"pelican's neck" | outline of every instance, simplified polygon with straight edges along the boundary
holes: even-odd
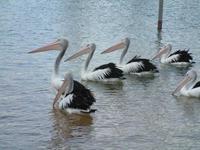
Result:
[[[59,68],[61,60],[63,57],[66,51],[67,47],[63,48],[63,49],[59,54],[56,59],[54,66],[54,71],[53,76],[55,77],[59,76]]]
[[[121,65],[123,61],[123,59],[127,52],[129,47],[129,42],[127,42],[125,47],[122,52],[119,63],[119,65]]]
[[[89,54],[85,63],[85,65],[83,71],[84,72],[86,72],[88,68],[90,62],[93,56],[95,49],[96,48],[92,48],[90,53]]]
[[[65,76],[65,80],[67,80],[68,84],[68,85],[66,88],[64,96],[65,95],[73,92],[74,86],[74,81],[72,76],[71,73],[67,73]]]
[[[64,99],[64,97],[65,97],[69,94],[73,92],[74,88],[74,81],[72,75],[69,73],[68,72],[65,76],[65,79],[62,86],[63,86],[64,86],[65,82],[68,84],[64,87],[63,87],[64,89],[62,90],[65,90],[61,92],[65,93],[61,95],[63,96],[59,99],[59,108],[62,109],[63,107],[63,103],[61,102],[67,103],[65,102],[70,103],[71,103],[69,99]],[[60,90],[62,88],[61,86]],[[69,101],[66,101],[67,100]]]
[[[161,60],[160,58],[161,63],[165,63],[166,61],[166,60],[170,54],[170,51],[172,50],[167,50],[169,51],[165,51],[167,52],[161,55]]]

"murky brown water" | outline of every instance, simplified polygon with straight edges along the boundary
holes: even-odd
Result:
[[[159,47],[164,43],[172,43],[174,49],[183,48],[190,48],[196,62],[194,66],[200,76],[200,59],[199,55],[200,45],[200,2],[197,0],[187,1],[188,0],[177,1],[171,0],[165,1],[164,28],[162,33],[158,34],[156,29],[157,11],[157,1],[142,0],[112,1],[100,0],[101,1],[62,0],[43,0],[39,1],[33,0],[1,0],[0,3],[0,52],[1,50],[0,60],[0,149],[114,149],[168,149],[170,150],[199,149],[200,145],[200,99],[178,98],[172,97],[170,93],[175,87],[177,83],[188,69],[178,69],[173,67],[163,66],[156,62],[160,70],[160,74],[153,78],[149,78],[145,79],[136,77],[128,77],[121,85],[108,85],[89,82],[82,82],[95,93],[97,101],[95,105],[98,111],[90,116],[82,115],[73,115],[67,116],[52,110],[52,99],[54,96],[50,86],[50,82],[53,65],[57,52],[52,52],[40,54],[28,55],[27,52],[37,47],[63,36],[68,38],[70,42],[70,46],[64,58],[75,52],[80,46],[90,42],[95,42],[97,46],[97,50],[90,67],[92,68],[109,61],[117,62],[119,60],[120,52],[113,53],[113,55],[100,55],[101,51],[119,40],[127,36],[131,38],[131,42],[130,49],[126,58],[127,60],[137,54],[145,57],[150,58]],[[61,70],[63,73],[67,71],[72,71],[75,79],[80,80],[79,72],[80,68],[80,63],[84,63],[84,58],[61,64]]]

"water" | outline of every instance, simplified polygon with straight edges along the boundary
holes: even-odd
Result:
[[[131,38],[131,43],[129,51],[126,57],[127,60],[137,54],[149,58],[154,54],[163,43],[172,43],[174,50],[180,48],[190,48],[196,62],[193,67],[200,75],[200,59],[199,55],[200,43],[200,15],[200,2],[196,0],[189,1],[185,0],[177,1],[173,0],[165,1],[163,33],[158,34],[156,28],[157,12],[158,2],[146,0],[140,1],[136,0],[118,1],[113,0],[109,1],[103,0],[99,1],[63,0],[43,0],[39,1],[33,0],[0,0],[0,21],[0,48],[1,52],[0,59],[0,94],[1,98],[0,103],[0,149],[121,149],[135,149],[139,150],[148,149],[178,149],[182,150],[187,149],[199,149],[200,145],[200,103],[199,99],[184,98],[175,98],[170,94],[175,88],[177,83],[187,71],[189,69],[178,69],[173,67],[163,66],[156,62],[160,70],[160,75],[153,78],[144,79],[136,77],[129,77],[120,85],[108,85],[89,82],[82,82],[94,92],[97,101],[94,107],[99,110],[90,116],[85,116],[75,115],[67,116],[52,110],[52,100],[54,96],[50,86],[50,81],[53,65],[57,52],[53,52],[28,55],[27,52],[63,36],[69,39],[70,45],[65,58],[76,51],[82,46],[89,42],[95,42],[98,47],[90,68],[110,61],[117,62],[120,55],[119,51],[110,55],[100,55],[101,51],[127,36]],[[61,64],[61,72],[72,71],[75,79],[80,80],[79,71],[82,63],[84,63],[84,57],[70,62]]]

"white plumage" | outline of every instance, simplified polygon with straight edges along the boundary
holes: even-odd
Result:
[[[53,75],[51,81],[51,85],[56,92],[57,92],[57,91],[61,86],[63,82],[63,78],[59,77],[57,77]]]
[[[68,104],[69,106],[73,99],[73,94],[71,94],[67,95],[66,97],[63,97],[62,95],[61,100],[59,103],[59,108],[62,109],[67,108]]]
[[[194,89],[191,87],[187,89],[186,87],[183,87],[180,92],[181,95],[189,97],[200,97],[200,87],[194,88]]]
[[[81,78],[82,80],[95,81],[102,80],[106,77],[105,76],[109,74],[111,70],[108,68],[107,69],[103,69],[94,71],[93,72],[87,71],[88,72],[82,71],[81,74]]]
[[[173,55],[169,57],[165,57],[165,55],[161,56],[161,63],[168,64],[172,62],[176,62],[179,58],[180,56],[178,54],[174,54],[176,55]]]
[[[139,69],[144,67],[143,63],[141,62],[136,62],[132,63],[129,63],[125,65],[118,65],[118,66],[125,74],[129,74],[130,72],[137,73],[137,72]]]

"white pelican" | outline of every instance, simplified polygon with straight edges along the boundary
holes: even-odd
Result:
[[[124,56],[125,56],[128,50],[130,42],[130,39],[128,38],[124,38],[126,39],[120,40],[122,41],[118,43],[103,51],[101,54],[108,53],[112,52],[116,50],[123,49],[120,59],[119,64],[117,66],[121,69],[122,69],[124,74],[128,74],[145,75],[151,74],[157,72],[159,72],[158,71],[155,65],[151,63],[149,59],[144,59],[139,57],[141,56],[136,56],[134,57],[129,61],[125,64],[122,64]]]
[[[160,49],[157,53],[152,59],[153,60],[157,58],[160,58],[161,63],[165,64],[169,64],[182,67],[182,66],[184,67],[189,66],[193,63],[192,60],[193,59],[191,55],[191,53],[188,53],[189,49],[187,50],[179,50],[171,54],[170,53],[172,49],[172,45],[170,44],[168,44],[166,45]]]
[[[95,81],[110,82],[121,81],[121,79],[125,79],[123,77],[123,71],[118,68],[117,68],[115,64],[111,63],[105,64],[100,66],[96,68],[92,71],[88,71],[88,67],[91,60],[95,51],[96,47],[97,46],[94,43],[88,44],[83,48],[79,51],[64,61],[68,61],[78,57],[85,54],[89,54],[86,61],[85,65],[81,72],[81,78],[82,80]]]
[[[180,96],[181,95],[189,97],[200,97],[200,81],[196,82],[195,82],[197,78],[197,74],[196,71],[192,70],[191,70],[187,72],[184,78],[178,85],[174,92],[171,94],[175,95],[178,92],[180,92]]]
[[[34,53],[43,52],[51,50],[56,50],[60,51],[60,52],[56,59],[54,66],[53,75],[52,74],[51,84],[56,91],[60,88],[63,82],[63,77],[60,76],[59,72],[59,68],[60,62],[64,55],[68,47],[68,40],[64,39],[59,39],[54,42],[42,47],[29,52],[30,53]]]
[[[92,113],[96,111],[96,109],[92,109],[90,108],[91,106],[95,101],[95,99],[92,94],[90,90],[86,88],[80,83],[77,81],[75,81],[70,73],[66,73],[64,79],[64,81],[61,86],[57,93],[53,103],[53,108],[55,108],[55,104],[59,101],[58,108],[61,110],[68,113]]]

